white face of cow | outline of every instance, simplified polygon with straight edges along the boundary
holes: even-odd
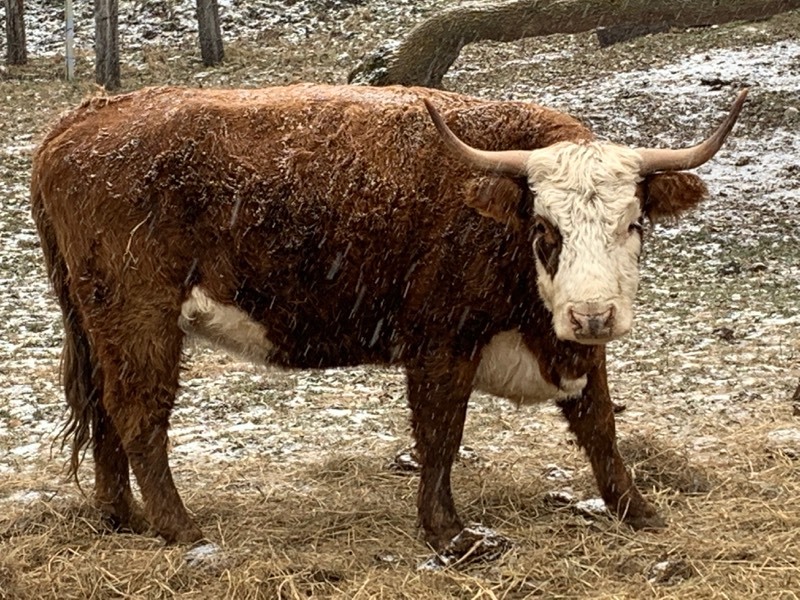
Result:
[[[710,137],[696,146],[680,149],[631,149],[607,143],[585,143],[563,142],[535,150],[485,151],[466,145],[452,132],[429,100],[422,99],[444,145],[474,168],[500,175],[517,178],[525,176],[534,195],[535,252],[539,295],[552,313],[555,333],[560,339],[589,344],[602,344],[625,334],[631,329],[633,300],[638,286],[638,259],[641,247],[642,200],[637,196],[637,185],[645,176],[692,169],[706,162],[719,150],[736,121],[747,95],[747,89],[740,91],[727,117]],[[668,200],[662,203],[649,199],[645,204],[648,214],[679,214],[681,203]]]
[[[535,195],[534,209],[536,234],[534,240],[539,292],[544,303],[552,313],[555,332],[560,339],[589,344],[601,344],[624,335],[632,328],[633,304],[638,285],[638,261],[641,248],[641,201],[636,195],[641,159],[637,151],[606,143],[575,144],[565,142],[530,153],[527,163],[528,183]]]

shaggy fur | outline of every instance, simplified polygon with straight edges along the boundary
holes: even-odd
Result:
[[[402,365],[407,371],[412,427],[422,468],[418,498],[419,519],[429,543],[440,549],[462,528],[450,491],[450,470],[461,439],[467,404],[485,348],[500,334],[515,344],[494,344],[498,357],[525,345],[515,383],[536,380],[567,397],[561,407],[580,445],[586,449],[604,499],[612,510],[636,527],[660,525],[658,516],[633,485],[617,449],[603,348],[560,340],[537,285],[536,214],[545,211],[524,181],[479,178],[445,150],[420,100],[429,97],[464,141],[485,149],[535,149],[570,140],[584,146],[593,136],[573,118],[528,103],[484,101],[449,93],[413,88],[298,86],[258,90],[148,89],[117,97],[90,100],[61,120],[40,146],[33,162],[32,203],[50,277],[65,317],[63,377],[72,416],[66,432],[74,433],[72,471],[84,446],[94,449],[97,504],[114,525],[141,531],[149,524],[169,541],[190,542],[203,536],[181,503],[167,463],[167,427],[177,388],[184,330],[207,336],[256,360],[293,368],[333,367],[370,363]],[[686,202],[672,200],[694,181],[678,176],[666,187],[654,177],[642,210],[660,214],[685,208]],[[611,232],[639,216],[637,210],[609,208],[606,217]],[[130,494],[129,467],[141,486],[146,522]],[[565,238],[560,259],[545,269],[560,274],[569,251]]]

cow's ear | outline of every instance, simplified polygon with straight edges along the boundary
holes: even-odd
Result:
[[[648,175],[643,182],[643,212],[652,222],[673,219],[692,209],[708,196],[708,191],[702,180],[696,174],[685,172],[665,172]]]
[[[515,228],[519,227],[521,223],[521,204],[526,192],[526,181],[504,177],[487,176],[469,180],[465,186],[465,203],[483,216]]]

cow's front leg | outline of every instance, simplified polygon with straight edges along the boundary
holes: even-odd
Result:
[[[423,528],[426,541],[437,551],[442,550],[462,529],[463,525],[457,513],[452,496],[450,479],[452,466],[461,442],[469,397],[476,366],[473,362],[438,359],[416,367],[409,368],[407,372],[409,405],[411,409],[411,422],[416,444],[416,454],[421,465],[421,470],[417,501],[419,525]]]
[[[575,434],[578,443],[587,453],[602,497],[609,509],[615,513],[625,522],[636,529],[664,527],[664,522],[650,503],[645,500],[633,483],[617,447],[615,430],[614,409],[607,383],[605,349],[598,348],[598,359],[588,375],[587,384],[580,397],[561,401],[559,405],[569,424],[570,430]]]

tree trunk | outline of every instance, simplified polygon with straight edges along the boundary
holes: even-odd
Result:
[[[800,7],[800,0],[517,0],[509,2],[453,8],[436,14],[413,29],[401,44],[386,45],[368,57],[348,75],[348,82],[375,85],[420,85],[440,88],[442,79],[465,45],[479,40],[511,41],[526,37],[585,32],[601,27],[615,28],[639,26],[644,31],[671,28],[683,28],[725,23],[740,20],[757,20]]]
[[[220,25],[218,5],[217,0],[197,0],[197,15],[200,47],[202,60],[203,64],[207,66],[213,66],[222,62],[224,55],[223,44]]]
[[[6,41],[7,45],[6,58],[7,65],[21,65],[27,63],[27,54],[24,21],[24,15],[23,0],[5,0],[6,18]]]
[[[94,5],[96,30],[95,31],[95,49],[96,53],[95,72],[95,81],[108,90],[114,90],[120,88],[120,70],[118,32],[118,0],[95,0]]]

